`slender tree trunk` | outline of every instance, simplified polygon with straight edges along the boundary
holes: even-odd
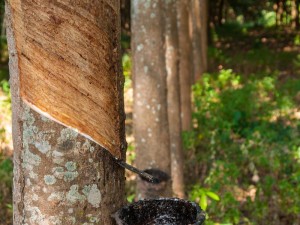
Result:
[[[206,0],[202,0],[200,1],[196,0],[192,0],[191,3],[191,11],[193,28],[192,37],[193,53],[194,77],[194,81],[198,81],[201,76],[207,69],[207,12],[208,8],[207,7]]]
[[[169,175],[170,175],[170,151],[167,106],[167,92],[166,88],[167,76],[165,60],[164,35],[164,22],[163,10],[164,2],[157,0],[150,1],[146,0],[133,0],[132,5],[132,42],[133,66],[132,70],[133,74],[134,92],[134,114],[133,118],[134,128],[134,133],[136,144],[136,163],[138,168],[143,169],[157,169]],[[138,199],[149,198],[155,198],[161,196],[171,196],[171,182],[168,181],[158,188],[155,184],[148,186],[142,179],[138,179],[137,184]]]
[[[300,14],[299,10],[300,6],[300,0],[296,0],[296,19],[295,17],[296,23],[296,28],[299,29],[300,25],[300,20],[299,22],[300,16],[299,14]]]
[[[278,23],[279,25],[283,25],[283,21],[284,23],[283,18],[284,8],[284,4],[282,0],[279,0],[278,5]]]
[[[279,17],[279,0],[276,0],[276,1],[273,6],[274,11],[275,9],[276,19],[276,26],[279,26],[280,22]]]
[[[181,108],[182,130],[185,131],[190,130],[192,126],[192,118],[191,95],[191,87],[193,79],[192,59],[192,48],[189,29],[189,0],[179,0],[177,5],[178,23],[179,45],[179,78],[180,82],[181,104]]]
[[[291,27],[294,29],[296,29],[297,25],[297,20],[298,18],[297,14],[298,12],[297,7],[297,3],[296,1],[298,0],[295,0],[291,1]]]
[[[177,15],[176,0],[172,0],[167,2],[165,6],[166,20],[166,53],[167,81],[167,87],[168,91],[167,95],[168,107],[169,131],[170,135],[171,163],[171,169],[172,185],[173,193],[176,197],[183,198],[185,197],[184,188],[184,184],[183,167],[184,161],[182,145],[181,134],[180,102],[180,95],[179,72],[178,36],[177,19]]]
[[[110,153],[75,131],[60,124],[31,109],[23,99],[20,92],[23,83],[20,79],[21,74],[26,79],[28,67],[38,80],[42,70],[60,79],[65,77],[66,70],[61,70],[59,74],[54,72],[69,60],[79,61],[78,54],[89,45],[100,50],[103,44],[108,48],[103,51],[97,51],[96,56],[102,59],[113,54],[116,60],[108,59],[108,66],[118,69],[107,72],[105,67],[100,64],[92,65],[97,68],[97,76],[106,81],[106,85],[119,96],[110,106],[119,109],[118,127],[121,156],[125,156],[124,151],[125,143],[122,90],[123,85],[119,57],[119,1],[100,1],[96,3],[87,0],[83,6],[78,0],[71,3],[64,3],[44,0],[34,1],[12,0],[6,3],[6,10],[8,21],[7,33],[10,57],[10,70],[12,94],[14,158],[14,224],[42,225],[75,224],[115,224],[110,215],[124,204],[124,170],[115,163]],[[95,52],[86,52],[85,63],[77,65],[70,64],[76,71],[73,76],[80,77],[85,68],[91,66],[91,62],[95,57]],[[56,36],[48,36],[54,29],[58,36],[67,30],[69,33],[60,40],[66,40],[66,47],[59,51]],[[103,34],[100,30],[94,31],[88,26],[92,24],[96,27],[105,27],[116,32]],[[24,56],[23,47],[28,45],[32,46],[31,53]],[[98,130],[108,129],[105,121],[99,122]],[[101,42],[97,42],[92,38],[93,34],[102,36]],[[56,64],[51,64],[49,60],[57,57],[61,59]],[[48,58],[42,58],[41,51],[48,53]],[[65,104],[77,101],[77,99],[67,99]],[[117,82],[111,82],[107,77],[115,77]],[[41,58],[44,60],[39,64],[34,63]],[[103,14],[103,8],[111,12]],[[43,32],[36,27],[44,26]],[[28,29],[34,30],[40,32],[28,32]],[[82,82],[84,82],[85,76],[81,76]],[[50,27],[45,27],[45,22]],[[32,88],[37,88],[32,83]],[[70,51],[74,55],[68,55]],[[46,81],[41,78],[40,82]],[[86,76],[91,75],[85,72]]]
[[[204,70],[203,60],[202,55],[202,39],[201,41],[202,36],[201,33],[203,28],[202,27],[203,24],[201,16],[200,1],[196,0],[192,0],[191,3],[191,12],[190,12],[192,20],[192,36],[193,56],[193,62],[194,74],[193,79],[194,81],[198,80],[201,76]]]
[[[208,46],[208,0],[204,0],[200,1],[200,6],[201,14],[200,12],[201,20],[201,53],[203,64],[203,72],[206,72],[208,68],[207,48]]]

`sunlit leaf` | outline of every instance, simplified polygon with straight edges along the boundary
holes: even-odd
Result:
[[[207,197],[204,193],[203,195],[201,195],[199,204],[202,209],[205,210],[206,210],[207,206]]]
[[[209,191],[207,191],[206,194],[207,196],[214,200],[219,201],[220,199],[220,198],[216,193]]]

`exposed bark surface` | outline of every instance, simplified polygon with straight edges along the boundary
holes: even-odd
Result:
[[[170,138],[171,164],[172,188],[174,196],[181,198],[185,198],[184,189],[183,166],[184,161],[182,145],[181,134],[180,102],[180,95],[179,72],[178,36],[177,19],[177,15],[176,0],[172,0],[165,3],[166,31],[166,45],[166,57],[167,79],[167,85],[168,93],[167,91],[168,111],[169,128]]]
[[[192,49],[191,40],[189,34],[190,34],[189,27],[189,10],[188,12],[189,4],[189,0],[180,0],[177,5],[178,15],[178,23],[179,45],[179,52],[180,56],[179,65],[179,73],[181,100],[181,108],[182,130],[185,131],[191,129],[192,114],[191,103],[191,95],[192,75],[193,71],[192,66]]]
[[[133,74],[134,90],[134,114],[133,118],[134,126],[134,134],[136,142],[136,163],[138,168],[143,169],[158,169],[170,175],[170,152],[167,109],[167,100],[166,81],[167,75],[165,63],[164,33],[163,12],[163,1],[155,0],[151,1],[147,0],[134,0],[132,3],[132,40],[133,66],[132,70]],[[171,183],[169,180],[163,189],[159,188],[153,196],[171,196]],[[147,190],[143,190],[143,183],[139,178],[137,186],[138,198],[147,198]]]
[[[20,75],[25,65],[20,61],[25,60],[21,55],[20,46],[31,44],[26,38],[16,39],[16,32],[21,31],[15,27],[24,25],[17,16],[16,9],[10,4],[18,4],[25,6],[29,1],[11,1],[5,6],[8,17],[8,27],[7,31],[10,56],[10,70],[12,94],[13,121],[14,161],[14,224],[40,225],[97,224],[115,224],[110,215],[120,208],[124,202],[124,169],[120,168],[113,160],[110,154],[78,133],[57,123],[34,111],[23,101],[20,95],[20,88],[23,84],[25,77],[20,81]],[[120,89],[115,90],[118,94],[118,99],[122,99],[122,82],[119,61],[119,45],[115,51],[116,60],[109,63],[119,71],[107,73],[99,69],[97,75],[107,81],[106,76],[117,76],[118,84]],[[124,158],[125,154],[124,119],[120,119],[118,125],[120,143],[123,147],[119,150]],[[124,115],[122,101],[114,103],[110,107],[119,107],[120,118]],[[112,24],[107,22],[107,26],[119,27],[119,12],[117,9],[117,20]],[[51,39],[44,43],[50,48],[58,44]],[[57,64],[52,64],[53,72],[64,62],[58,61]],[[31,72],[36,75],[35,79],[39,79],[39,72],[31,68]],[[30,58],[39,53],[34,51],[26,56]],[[108,42],[115,40],[118,46],[119,39],[108,38]],[[88,60],[96,56],[92,53],[88,54]],[[101,18],[103,22],[112,18],[111,17]],[[70,46],[66,46],[65,50],[73,51]],[[101,43],[99,42],[96,49],[101,49]],[[111,53],[100,51],[99,55]],[[81,18],[82,25],[87,25],[82,21],[86,20]],[[82,45],[90,44],[83,41]],[[21,29],[28,29],[27,25]],[[117,7],[117,1],[113,1]],[[35,41],[40,42],[39,37]],[[36,19],[37,24],[41,21]],[[99,2],[100,6],[104,2]],[[32,5],[38,4],[31,2]]]
[[[119,112],[122,107],[121,86],[122,79],[119,75],[119,27],[119,0],[107,0],[96,2],[91,0],[85,1],[77,1],[42,0],[37,1],[11,0],[8,3],[12,10],[13,28],[19,67],[19,74],[21,83],[20,92],[22,99],[66,126],[74,128],[107,149],[117,157],[121,157],[120,148],[120,134],[119,125],[123,117]]]

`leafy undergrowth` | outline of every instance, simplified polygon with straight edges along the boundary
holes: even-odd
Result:
[[[217,74],[205,74],[200,81],[193,88],[195,110],[193,116],[195,124],[194,130],[184,134],[184,141],[187,148],[188,160],[187,164],[190,171],[198,172],[191,184],[190,198],[203,204],[198,187],[205,188],[213,193],[217,193],[220,197],[220,201],[211,200],[207,210],[209,218],[207,224],[217,224],[213,222],[222,222],[228,224],[237,224],[241,222],[245,224],[295,224],[299,220],[298,216],[300,212],[300,141],[299,136],[300,132],[300,77],[287,79],[283,81],[279,79],[279,74],[275,72],[270,74],[253,74],[246,76],[238,75],[229,70],[222,70]]]
[[[0,153],[0,205],[0,224],[6,225],[11,224],[12,224],[12,190],[13,164],[11,160],[11,159],[6,156],[5,156]]]
[[[0,224],[12,224],[12,192],[13,164],[11,159],[12,151],[11,123],[11,106],[10,91],[9,86],[7,80],[3,79],[0,83]]]

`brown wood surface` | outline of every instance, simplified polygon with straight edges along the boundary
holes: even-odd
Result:
[[[123,79],[120,73],[119,57],[118,52],[119,30],[116,11],[118,6],[118,1],[105,1],[101,4],[96,4],[91,1],[76,0],[72,1],[64,0],[11,0],[7,2],[12,10],[16,52],[18,56],[20,77],[20,94],[23,100],[34,108],[64,125],[75,129],[110,151],[116,157],[121,157],[120,150],[121,146],[119,125],[123,118],[123,100],[120,94],[122,89]],[[111,18],[104,23],[103,18]]]

